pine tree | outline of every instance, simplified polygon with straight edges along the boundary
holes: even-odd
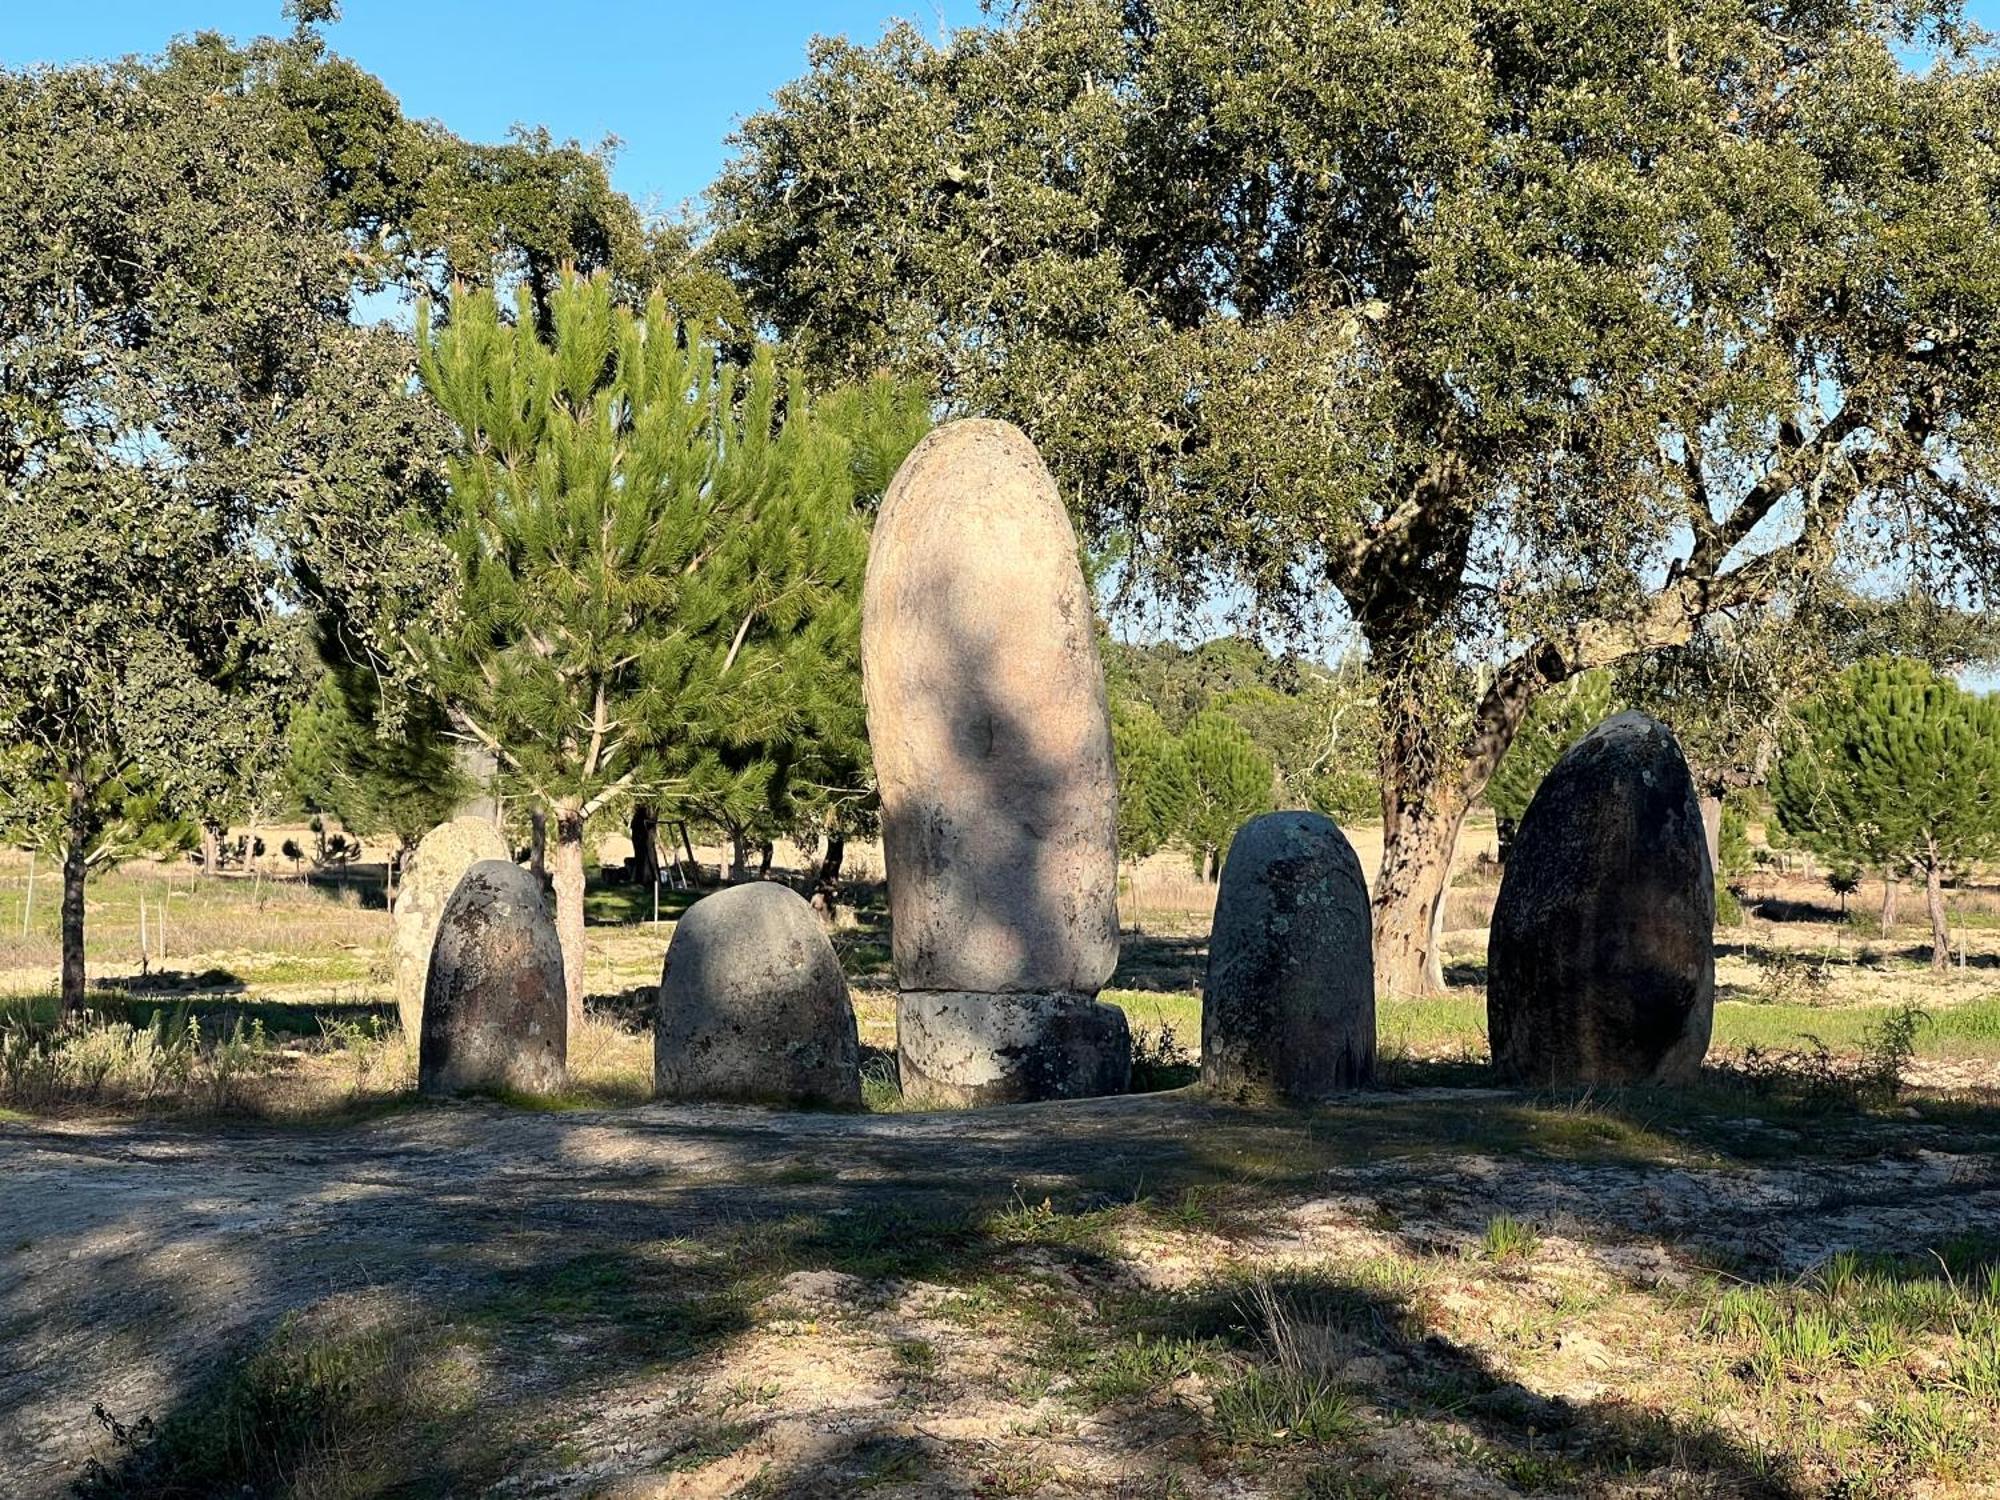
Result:
[[[1891,870],[1906,866],[1924,874],[1932,932],[1932,968],[1948,965],[1949,934],[1942,894],[1944,876],[2000,849],[2000,701],[1967,692],[1922,663],[1882,656],[1859,663],[1804,710],[1801,732],[1780,761],[1771,785],[1778,813],[1787,829],[1833,860],[1854,860]]]
[[[444,713],[430,700],[414,703],[405,722],[384,724],[382,699],[370,672],[343,666],[329,668],[313,696],[293,714],[289,727],[288,783],[294,798],[314,813],[332,812],[346,831],[366,837],[387,832],[395,837],[400,851],[410,848],[431,828],[447,819],[473,790],[473,782],[458,765]]]
[[[1120,700],[1112,705],[1112,736],[1118,783],[1118,838],[1121,857],[1135,862],[1153,855],[1183,828],[1194,793],[1192,776],[1184,748],[1149,706]]]
[[[870,830],[876,803],[861,689],[858,601],[866,550],[844,554],[849,570],[822,580],[833,587],[821,624],[829,626],[804,645],[816,660],[796,663],[791,711],[765,738],[741,741],[701,764],[690,785],[672,798],[678,815],[719,827],[731,851],[729,879],[743,878],[747,850],[784,836],[805,847]],[[828,449],[830,469],[846,478],[825,487],[821,514],[794,516],[793,524],[821,530],[850,525],[855,511],[872,512],[905,457],[931,427],[928,399],[911,383],[881,377],[831,392],[811,409],[815,432]],[[765,548],[766,557],[782,559],[783,546]]]
[[[1219,709],[1207,709],[1193,717],[1179,741],[1188,766],[1192,790],[1183,824],[1182,838],[1195,857],[1197,868],[1211,880],[1220,876],[1220,856],[1244,821],[1273,807],[1274,768],[1244,728]]]
[[[419,317],[420,373],[462,437],[449,471],[456,522],[446,539],[459,564],[456,621],[416,643],[434,690],[458,730],[485,745],[545,813],[554,831],[551,861],[573,1027],[582,1016],[585,834],[590,819],[614,804],[712,794],[766,776],[755,747],[785,742],[826,709],[825,663],[851,655],[868,535],[854,508],[850,451],[808,415],[800,387],[781,378],[767,348],[742,368],[677,324],[657,297],[639,314],[616,306],[607,278],[568,278],[549,298],[547,339],[524,298],[510,322],[485,291],[455,297],[448,325],[434,330],[427,308]]]

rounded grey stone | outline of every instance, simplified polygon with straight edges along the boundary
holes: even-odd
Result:
[[[718,891],[696,902],[678,922],[665,958],[655,1023],[655,1092],[660,1098],[780,1103],[854,1108],[861,1102],[857,1025],[839,959],[809,904],[788,887],[774,882],[757,882]]]
[[[1110,978],[1118,953],[1115,768],[1091,602],[1079,565],[1073,529],[1051,477],[1029,439],[1004,421],[968,420],[941,425],[911,452],[888,490],[874,529],[863,600],[862,658],[869,733],[879,783],[898,984],[905,991],[1094,993]]]
[[[1696,792],[1681,750],[1667,727],[1639,712],[1624,712],[1604,721],[1568,751],[1546,777],[1523,817],[1507,860],[1489,934],[1488,1026],[1495,1065],[1505,1078],[1534,1085],[1683,1083],[1696,1076],[1710,1041],[1714,997],[1714,884]]]
[[[1201,1074],[1205,1086],[1234,1095],[1308,1100],[1373,1081],[1376,1050],[1371,912],[1364,874],[1350,843],[1334,822],[1314,812],[1288,811],[1265,814],[1244,824],[1231,842],[1218,891],[1203,994]]]
[[[509,851],[501,834],[486,819],[458,818],[436,826],[419,841],[407,865],[394,906],[395,995],[401,1027],[407,1036],[418,1037],[433,945],[443,909],[468,869],[480,860],[509,860]]]
[[[1123,1093],[1130,1087],[1132,1040],[1124,1011],[1077,993],[907,992],[898,997],[899,1074],[904,1095],[914,1102],[950,1106],[978,1106]]]
[[[430,1095],[500,1088],[526,1093],[559,1091],[565,1081],[567,1004],[561,948],[538,881],[527,871],[506,860],[482,860],[468,870],[444,907],[432,952],[423,1011],[419,1063],[419,1090]]]

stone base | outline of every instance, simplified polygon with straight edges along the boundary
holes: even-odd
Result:
[[[906,1099],[950,1106],[978,1106],[1125,1093],[1130,1086],[1131,1036],[1123,1011],[1077,993],[989,993],[948,991],[901,993],[898,1003],[898,1047],[901,1084]]]

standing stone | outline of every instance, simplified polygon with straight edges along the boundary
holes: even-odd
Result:
[[[655,1026],[655,1092],[661,1098],[780,1103],[855,1108],[861,1101],[857,1026],[840,963],[812,908],[790,888],[773,882],[757,882],[715,892],[694,903],[677,925],[663,967]]]
[[[1129,1079],[1129,1035],[1122,1013],[1093,999],[1117,963],[1116,792],[1109,723],[1091,606],[1067,513],[1033,445],[1008,423],[971,419],[940,426],[911,453],[889,489],[875,527],[864,594],[862,656],[870,736],[880,788],[899,995],[899,1051],[905,1092],[946,1102],[984,1103],[1119,1091]]]
[[[1242,826],[1231,843],[1218,891],[1203,995],[1201,1069],[1204,1085],[1231,1094],[1307,1101],[1372,1081],[1375,1059],[1375,1016],[1370,898],[1359,860],[1338,825],[1316,812],[1286,811],[1261,815]]]
[[[477,1088],[503,1088],[528,1094],[559,1091],[565,1080],[567,999],[561,948],[538,879],[509,860],[484,860],[471,866],[446,904],[433,948],[423,1010],[419,1065],[419,1090],[428,1094],[450,1094]]]
[[[490,822],[466,816],[441,824],[422,838],[408,863],[394,907],[393,947],[396,1003],[404,1035],[418,1038],[432,948],[443,909],[466,871],[479,860],[507,860],[510,854],[503,838]]]
[[[1488,1022],[1495,1065],[1504,1076],[1531,1085],[1679,1083],[1695,1077],[1709,1044],[1714,1001],[1714,885],[1698,800],[1682,751],[1666,726],[1641,713],[1626,711],[1601,723],[1567,752],[1546,777],[1524,816],[1509,855],[1492,919],[1488,965]]]

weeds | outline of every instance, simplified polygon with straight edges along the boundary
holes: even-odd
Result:
[[[1817,1035],[1805,1034],[1799,1049],[1768,1049],[1754,1043],[1746,1049],[1736,1071],[1754,1091],[1786,1099],[1809,1109],[1866,1108],[1892,1104],[1901,1094],[1908,1065],[1917,1052],[1916,1038],[1929,1019],[1927,1011],[1907,1001],[1861,1032],[1858,1057],[1836,1055]]]
[[[1490,1219],[1481,1239],[1481,1251],[1487,1259],[1497,1262],[1529,1258],[1539,1246],[1539,1236],[1532,1226],[1507,1214],[1502,1214]]]
[[[1331,1442],[1352,1434],[1360,1424],[1355,1401],[1333,1372],[1339,1336],[1335,1329],[1301,1320],[1295,1307],[1262,1278],[1252,1284],[1245,1311],[1254,1317],[1266,1363],[1254,1367],[1215,1394],[1214,1416],[1220,1430],[1232,1440],[1251,1443],[1296,1440]]]
[[[201,1019],[184,1005],[155,1011],[144,1026],[71,1015],[46,1023],[35,1021],[25,1009],[17,1009],[0,1022],[0,1100],[34,1110],[78,1104],[125,1103],[185,1105],[225,1112],[240,1105],[243,1085],[276,1067],[277,1057],[261,1020],[237,1018],[228,1030],[205,1036]]]
[[[1761,999],[1770,1004],[1801,1004],[1817,1007],[1825,1004],[1830,996],[1832,975],[1829,956],[1821,955],[1816,958],[1795,950],[1773,947],[1759,961],[1762,970]]]
[[[1196,1081],[1199,1071],[1196,1061],[1179,1039],[1171,1021],[1162,1017],[1157,1026],[1138,1025],[1132,1032],[1131,1091],[1136,1093],[1161,1091],[1186,1086]]]

